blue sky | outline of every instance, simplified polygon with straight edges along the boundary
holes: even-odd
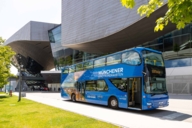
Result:
[[[7,39],[10,37],[17,31],[27,23],[30,21],[38,21],[52,23],[61,23],[61,0],[0,0],[0,35],[3,39]],[[12,67],[11,70],[13,74],[14,72],[14,75],[17,71],[16,69]]]

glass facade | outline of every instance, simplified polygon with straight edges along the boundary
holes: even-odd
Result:
[[[147,42],[139,46],[151,48],[159,51],[163,52],[163,56],[165,60],[165,66],[166,68],[177,67],[192,66],[191,59],[192,53],[191,49],[192,47],[191,42],[192,44],[192,23],[188,25],[183,29],[173,31],[156,39],[152,41]]]
[[[156,39],[152,41],[147,42],[141,45],[141,46],[150,48],[164,52],[164,54],[175,51],[178,48],[179,51],[185,50],[186,49],[191,48],[191,44],[192,40],[191,41],[192,31],[192,24],[188,24],[190,25],[187,25],[184,29],[178,30],[173,31]]]
[[[63,47],[61,44],[61,25],[58,26],[48,31],[49,39],[51,44],[52,52],[54,59],[54,61],[55,69],[60,71],[61,67],[67,66],[81,62],[91,59],[101,56],[102,55],[96,54],[92,54],[81,51],[76,50],[68,48]]]
[[[184,59],[179,59],[169,60],[165,60],[165,64],[166,68],[179,67],[192,66],[192,58],[182,58]]]
[[[56,27],[48,31],[48,32],[50,43],[61,43],[61,25],[60,25]]]
[[[192,57],[191,59],[192,54],[191,47],[192,47],[191,42],[192,44],[192,23],[188,25],[183,29],[173,31],[156,39],[152,40],[154,41],[149,41],[139,46],[150,48],[163,52],[163,56],[165,60],[165,66],[166,68],[177,67],[192,66]],[[52,47],[52,51],[54,59],[54,62],[56,70],[60,70],[61,67],[67,66],[81,62],[102,56],[103,55],[96,54],[92,54],[68,48],[66,48],[61,45],[61,25],[58,26],[50,30],[49,31],[49,39],[51,43]]]

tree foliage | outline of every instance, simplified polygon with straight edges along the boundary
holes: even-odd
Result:
[[[9,77],[13,77],[14,75],[10,73],[11,61],[11,59],[15,53],[9,46],[5,46],[1,44],[3,44],[5,40],[0,37],[0,88],[2,88],[6,83],[7,85],[8,79]]]
[[[173,51],[176,52],[177,52],[181,49],[180,48],[179,44],[175,43],[174,43],[173,47]]]
[[[184,28],[186,24],[188,24],[192,22],[192,15],[191,17],[192,11],[192,0],[167,0],[167,3],[168,9],[164,16],[157,19],[156,21],[156,25],[154,29],[154,31],[156,31],[163,30],[166,25],[170,22],[176,24],[176,27],[179,29]],[[144,15],[145,15],[148,17],[157,9],[163,6],[164,0],[149,0],[149,2],[147,4],[143,5],[140,6],[137,11],[141,16]],[[127,8],[133,8],[135,5],[135,0],[121,0],[122,5]]]

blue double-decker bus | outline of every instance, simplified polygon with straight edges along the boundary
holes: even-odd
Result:
[[[166,87],[166,76],[164,62],[161,52],[146,48],[139,47],[135,48],[129,49],[112,54],[104,56],[83,62],[74,65],[68,66],[63,68],[61,72],[61,96],[66,99],[69,99],[73,101],[80,101],[97,104],[106,105],[112,108],[124,108],[138,110],[149,110],[158,108],[168,106],[169,102],[168,103],[169,96]]]

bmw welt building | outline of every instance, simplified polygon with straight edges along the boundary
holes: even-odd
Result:
[[[167,27],[162,31],[158,32],[154,32],[155,21],[159,17],[164,15],[167,10],[167,4],[158,9],[148,18],[144,16],[142,17],[137,14],[137,9],[140,5],[145,4],[149,0],[136,0],[136,7],[133,9],[127,9],[122,6],[119,0],[110,0],[110,3],[106,0],[94,0],[90,1],[86,0],[62,0],[61,24],[46,23],[31,21],[26,24],[8,39],[4,44],[12,47],[12,48],[17,54],[13,59],[13,64],[18,67],[22,63],[24,70],[23,74],[24,85],[28,88],[32,86],[49,86],[52,90],[56,90],[59,88],[60,76],[60,68],[65,66],[70,65],[87,60],[111,53],[134,47],[141,46],[151,48],[157,50],[162,51],[164,56],[167,76],[167,88],[169,93],[184,94],[192,94],[192,24],[188,24],[184,29],[177,30],[174,24],[169,23]],[[178,52],[174,52],[174,45],[176,44],[180,47]],[[48,71],[55,67],[56,71]]]

